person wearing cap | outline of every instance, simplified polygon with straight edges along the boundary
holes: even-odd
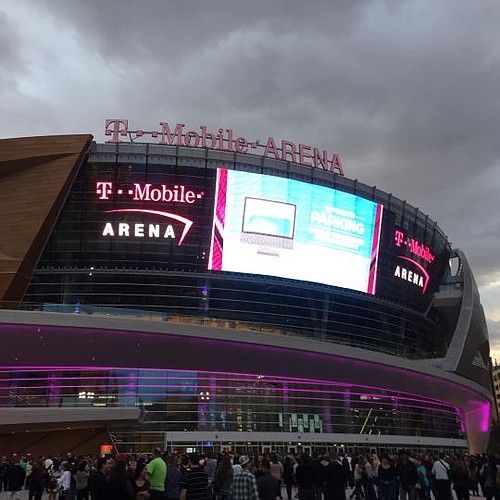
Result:
[[[150,482],[150,500],[162,500],[164,496],[165,486],[165,482],[167,474],[167,466],[161,455],[163,454],[159,448],[155,448],[152,459],[148,464],[145,473],[145,478]]]
[[[234,476],[233,483],[232,500],[259,500],[259,495],[256,477],[250,470],[252,467],[252,461],[250,457],[246,455],[243,455],[239,457],[239,462],[242,468],[241,472]]]

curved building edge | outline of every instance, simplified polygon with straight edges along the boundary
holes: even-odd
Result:
[[[131,319],[88,317],[72,314],[1,310],[0,315],[2,337],[1,366],[12,369],[42,366],[81,367],[120,367],[237,373],[305,380],[317,380],[380,389],[455,406],[463,412],[470,452],[485,452],[488,441],[491,395],[480,385],[461,376],[420,361],[416,362],[372,351],[290,336],[277,336],[247,331],[243,332],[198,325],[176,325]],[[63,337],[70,352],[61,359],[61,353],[53,350]],[[28,351],[22,338],[23,333],[32,345],[35,338],[42,339]]]

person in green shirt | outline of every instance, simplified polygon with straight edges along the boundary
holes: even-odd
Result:
[[[162,451],[158,448],[154,448],[152,460],[148,463],[146,473],[146,479],[148,479],[150,484],[150,500],[158,500],[162,499],[164,495],[165,483],[167,472],[167,466],[161,455]]]

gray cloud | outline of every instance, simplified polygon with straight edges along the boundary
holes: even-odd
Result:
[[[15,21],[11,19],[4,13],[0,11],[0,96],[4,98],[8,98],[17,92],[17,79],[22,72],[24,64],[22,57],[18,49],[18,41],[19,37],[18,33],[19,27]]]
[[[9,97],[1,101],[0,135],[27,135],[40,133],[93,132],[100,141],[105,117],[126,117],[139,127],[155,126],[160,119],[192,125],[227,126],[248,137],[289,139],[340,152],[347,175],[395,194],[428,213],[449,236],[454,245],[466,251],[480,284],[486,285],[500,275],[500,265],[496,256],[500,241],[496,194],[500,189],[500,93],[500,33],[498,29],[498,1],[438,0],[407,1],[353,0],[303,2],[296,0],[237,2],[232,0],[184,1],[123,1],[6,0],[0,8],[0,93]],[[44,27],[37,38],[32,33],[42,22]]]

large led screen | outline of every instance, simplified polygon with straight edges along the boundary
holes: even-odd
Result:
[[[378,279],[377,296],[398,302],[425,312],[439,286],[448,264],[450,254],[448,241],[435,230],[433,225],[418,224],[414,216],[410,215],[397,222],[395,212],[386,211],[381,233],[378,272]]]
[[[382,205],[345,192],[293,180],[240,171],[218,169],[212,234],[208,268],[215,271],[228,271],[273,276],[332,285],[375,294],[377,265],[382,213]]]

